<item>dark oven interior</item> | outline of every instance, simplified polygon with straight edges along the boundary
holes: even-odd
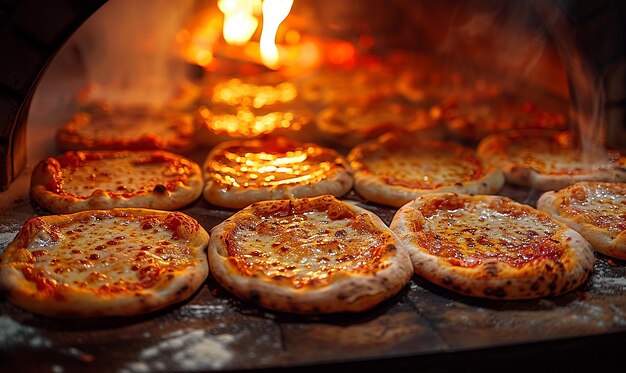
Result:
[[[525,1],[377,1],[295,0],[275,31],[276,56],[260,35],[271,16],[261,14],[261,0],[244,2],[255,10],[231,21],[232,40],[226,41],[224,9],[237,1],[60,0],[52,8],[34,0],[1,0],[0,9],[0,137],[1,141],[0,246],[4,249],[28,217],[50,214],[29,200],[28,180],[35,162],[60,152],[54,139],[58,128],[79,110],[157,110],[167,106],[191,114],[199,127],[212,131],[210,136],[196,134],[199,144],[184,154],[201,163],[211,147],[222,141],[275,134],[323,144],[346,154],[353,146],[390,130],[405,130],[426,138],[451,140],[473,148],[488,134],[512,126],[571,129],[580,133],[582,149],[607,146],[622,149],[626,146],[626,45],[625,36],[626,5],[619,1]],[[8,366],[59,371],[84,369],[138,371],[180,370],[305,369],[350,366],[368,370],[458,367],[487,358],[497,367],[509,367],[510,361],[534,361],[538,354],[548,364],[567,359],[578,367],[610,366],[626,327],[626,268],[623,263],[600,257],[592,279],[579,291],[555,298],[516,302],[496,302],[465,298],[440,289],[416,277],[400,295],[367,314],[306,318],[263,311],[233,298],[212,279],[188,303],[143,318],[69,321],[42,318],[23,312],[2,299],[0,313],[0,357]],[[208,230],[234,213],[200,200],[182,210],[196,219]],[[329,107],[361,109],[380,106],[395,115],[371,120],[365,114],[359,121],[323,120]],[[256,120],[211,122],[207,115],[220,101],[235,118],[245,97],[255,109]],[[263,107],[265,102],[294,96],[303,116],[275,121]],[[536,202],[538,191],[506,184],[500,194],[533,206]],[[396,210],[369,202],[352,190],[345,198],[367,207],[389,224]],[[414,114],[410,121],[398,120],[394,107],[410,105]],[[254,85],[274,88],[251,91]],[[275,7],[291,2],[275,1]]]

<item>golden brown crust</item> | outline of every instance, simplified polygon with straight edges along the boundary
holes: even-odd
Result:
[[[422,196],[402,207],[394,217],[391,227],[409,251],[416,273],[433,283],[465,295],[497,299],[523,299],[562,294],[578,287],[586,280],[593,268],[594,256],[590,245],[576,232],[542,212],[500,196],[476,196],[449,194],[444,193]]]
[[[450,192],[474,194],[493,194],[498,192],[504,184],[504,176],[500,170],[482,162],[472,149],[453,143],[441,141],[421,141],[411,136],[388,133],[375,140],[358,145],[347,155],[354,173],[355,181],[354,187],[358,194],[371,201],[395,207],[400,207],[421,195],[432,193]]]
[[[321,196],[316,198],[259,202],[249,206],[213,228],[208,257],[215,278],[227,289],[242,299],[258,304],[262,307],[279,311],[307,314],[365,311],[394,295],[404,286],[411,276],[413,271],[408,254],[393,234],[376,215],[357,206],[342,202],[331,196]]]
[[[146,108],[129,108],[131,109],[93,110],[76,113],[72,118],[57,131],[56,138],[57,146],[63,150],[124,150],[128,149],[135,150],[160,149],[181,153],[191,150],[196,146],[194,136],[195,130],[192,115],[170,110],[157,111]]]
[[[577,145],[578,141],[573,133],[566,131],[542,130],[514,130],[488,136],[481,141],[477,150],[478,154],[485,162],[489,162],[503,171],[507,182],[514,184],[532,187],[542,191],[560,189],[580,181],[604,181],[617,182],[626,181],[626,158],[621,156],[619,152],[610,150],[605,153],[606,161],[599,165],[591,166],[585,163],[581,152]]]
[[[0,287],[13,303],[32,312],[52,316],[90,317],[97,316],[130,316],[158,310],[188,298],[200,287],[208,274],[208,267],[205,251],[209,238],[207,232],[193,219],[181,213],[142,209],[113,209],[87,211],[66,215],[55,215],[32,218],[22,228],[0,258]]]
[[[302,143],[279,137],[252,140],[225,142],[213,148],[208,155],[203,167],[205,178],[204,199],[215,205],[232,208],[241,208],[257,201],[320,196],[318,195],[329,194],[339,197],[350,191],[353,184],[353,178],[346,160],[335,150],[310,143]]]
[[[573,185],[557,191],[546,192],[537,200],[537,208],[547,213],[566,224],[579,233],[592,245],[595,250],[605,255],[620,259],[626,259],[626,222],[624,218],[626,214],[626,183],[579,182]]]
[[[164,151],[153,150],[151,151],[70,151],[56,157],[50,157],[42,161],[34,168],[31,180],[31,198],[48,210],[55,213],[68,213],[93,209],[105,209],[121,207],[136,207],[166,210],[174,210],[185,206],[197,199],[202,193],[203,182],[200,167],[194,162],[182,156]]]

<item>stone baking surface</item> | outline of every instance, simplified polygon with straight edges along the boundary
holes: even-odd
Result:
[[[481,351],[507,346],[515,348],[508,354],[523,353],[529,344],[548,341],[576,341],[583,337],[622,335],[626,330],[626,263],[599,256],[590,281],[576,291],[557,297],[523,301],[494,301],[468,298],[442,289],[414,276],[403,291],[374,309],[360,314],[307,317],[269,312],[240,301],[218,285],[210,275],[204,286],[188,301],[155,313],[139,317],[104,319],[56,319],[35,315],[15,307],[3,296],[0,300],[0,365],[29,370],[60,372],[84,370],[121,372],[255,370],[298,367],[302,369],[323,365],[363,364],[362,369],[377,367],[372,362],[383,362],[398,369],[419,367],[435,369],[451,362],[462,352]],[[0,194],[0,251],[4,250],[29,217],[48,214],[28,200],[27,176],[22,176],[7,192]],[[201,199],[181,211],[197,219],[207,231],[231,215],[236,210],[217,209]],[[527,190],[506,185],[500,194],[534,206],[538,195]],[[365,203],[352,192],[344,198],[378,214],[387,225],[396,210]]]

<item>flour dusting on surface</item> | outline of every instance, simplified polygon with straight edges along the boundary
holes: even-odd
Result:
[[[20,345],[26,345],[32,348],[44,348],[49,347],[52,345],[51,341],[39,334],[36,329],[31,327],[20,324],[17,322],[6,316],[0,316],[0,347],[10,347]]]
[[[138,373],[151,371],[180,370],[186,371],[208,369],[220,369],[232,360],[234,354],[227,346],[236,339],[230,334],[211,335],[207,330],[187,330],[176,331],[164,336],[161,342],[153,346],[143,349],[139,354],[139,361],[133,362],[126,365],[122,372]],[[169,364],[164,364],[163,359],[170,360]]]

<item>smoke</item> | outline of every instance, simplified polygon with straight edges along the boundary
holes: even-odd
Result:
[[[532,3],[524,1],[473,0],[457,3],[445,38],[438,53],[473,60],[476,64],[478,70],[483,66],[500,73],[499,81],[503,88],[514,90],[523,82],[538,85],[548,90],[560,93],[566,92],[565,88],[544,85],[548,83],[537,78],[550,58],[547,38],[544,27],[538,20],[532,9]],[[480,76],[484,71],[475,71]]]
[[[552,0],[512,1],[474,0],[458,4],[450,25],[447,37],[441,47],[443,54],[471,56],[477,63],[500,71],[499,83],[507,90],[514,92],[525,82],[569,98],[569,113],[570,125],[580,136],[583,160],[588,167],[604,165],[606,161],[605,139],[606,129],[603,115],[604,95],[602,81],[592,68],[588,59],[582,52],[575,38],[576,31],[560,2]],[[560,63],[560,72],[550,67],[554,60]],[[563,88],[555,85],[562,82]]]
[[[82,57],[87,80],[90,88],[88,100],[107,101],[113,104],[163,106],[176,92],[180,85],[185,79],[185,65],[177,56],[175,48],[175,37],[193,4],[193,0],[110,0],[83,25],[75,37],[75,41]]]
[[[599,166],[607,164],[607,154],[605,149],[606,139],[606,128],[603,109],[605,100],[604,91],[601,78],[595,73],[588,60],[582,53],[574,38],[574,28],[564,10],[555,3],[539,0],[534,0],[533,4],[548,28],[554,41],[568,75],[571,95],[570,108],[570,117],[572,124],[579,132],[583,157],[583,160],[588,167]]]

